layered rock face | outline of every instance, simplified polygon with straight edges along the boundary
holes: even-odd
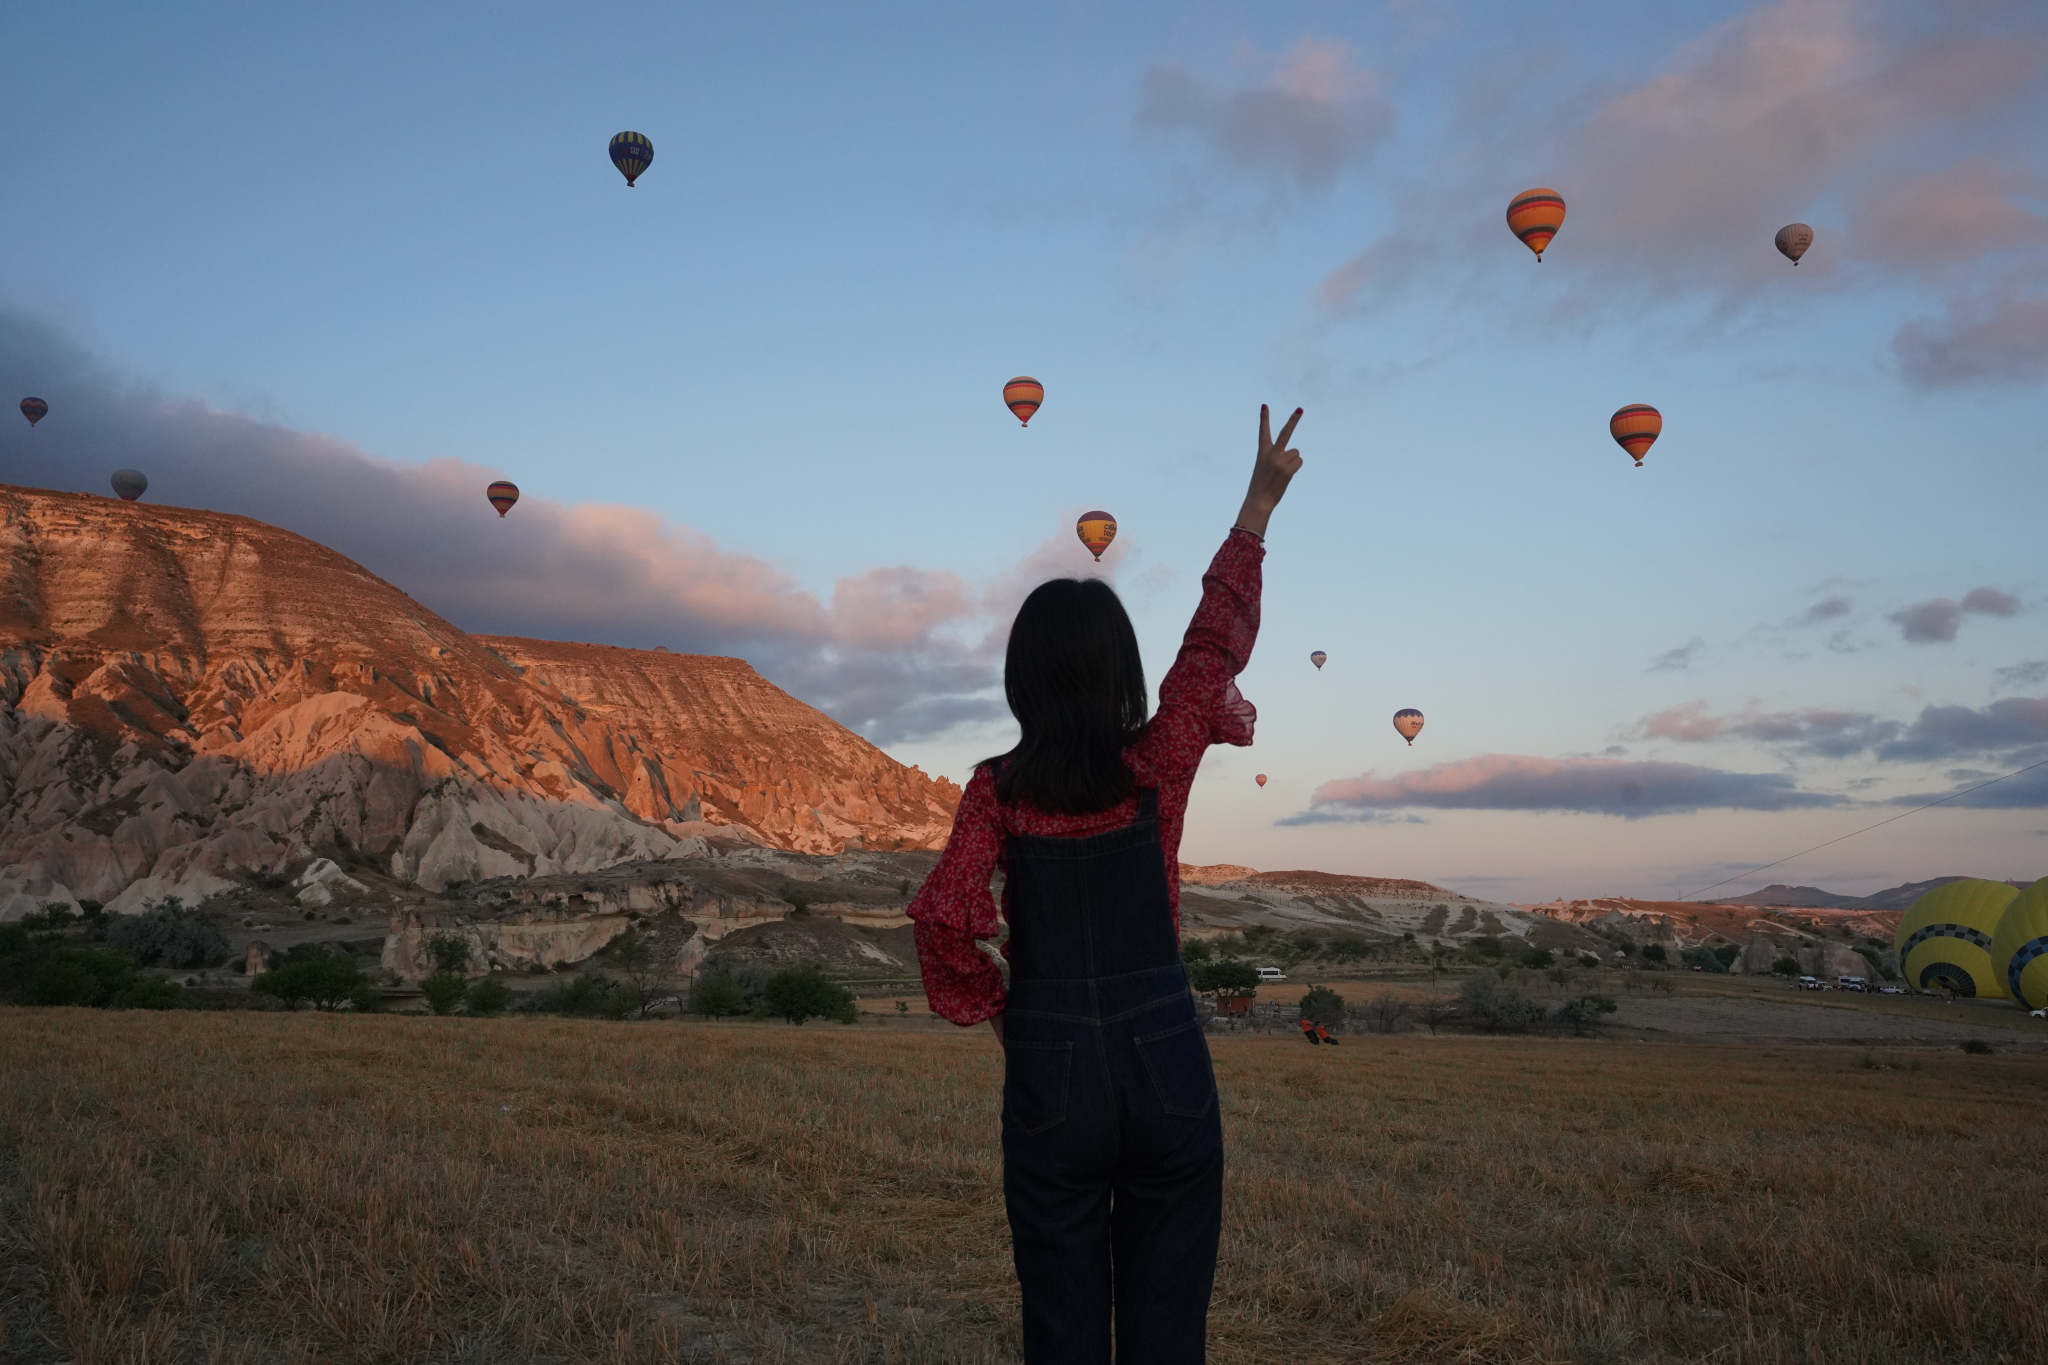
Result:
[[[165,893],[202,897],[247,872],[282,872],[325,848],[375,853],[397,878],[436,890],[456,881],[581,871],[702,851],[712,835],[809,852],[941,845],[959,789],[906,768],[733,660],[467,635],[345,557],[293,534],[243,517],[0,486],[0,916],[53,900],[94,899],[124,911]]]

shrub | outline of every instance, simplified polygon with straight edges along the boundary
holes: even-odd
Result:
[[[1465,947],[1464,954],[1469,961],[1478,962],[1496,960],[1502,956],[1503,950],[1499,938],[1491,935],[1481,935],[1471,940]]]
[[[1580,953],[1578,961],[1581,966],[1590,969],[1597,969],[1600,964],[1599,958],[1591,952]]]
[[[1257,971],[1250,964],[1238,960],[1224,960],[1196,964],[1190,972],[1190,985],[1198,992],[1213,994],[1220,1000],[1229,997],[1255,995],[1258,983]]]
[[[1733,956],[1724,959],[1716,949],[1701,945],[1684,949],[1680,959],[1683,965],[1696,968],[1711,973],[1725,973]]]
[[[1717,946],[1712,950],[1715,957],[1719,961],[1724,972],[1730,969],[1741,953],[1741,948],[1737,945],[1730,943]]]
[[[351,1009],[358,1013],[369,1013],[379,1011],[382,1005],[382,994],[372,982],[365,978],[350,992],[349,1001]]]
[[[464,977],[453,971],[443,969],[435,971],[420,982],[423,997],[429,1009],[436,1015],[449,1015],[462,1002],[468,986]]]
[[[258,974],[250,984],[253,991],[275,997],[294,1010],[305,1004],[331,1011],[351,1002],[357,988],[368,982],[351,958],[308,948],[303,945],[290,953],[284,962],[271,970]]]
[[[471,945],[466,936],[451,932],[438,932],[427,937],[422,945],[439,973],[465,975],[471,959]]]
[[[1328,941],[1325,950],[1328,956],[1337,961],[1352,961],[1372,958],[1375,950],[1371,940],[1362,935],[1349,932],[1341,932],[1333,935]]]
[[[826,1017],[845,1024],[858,1022],[858,1010],[853,996],[842,986],[828,978],[816,966],[802,965],[781,969],[768,976],[763,988],[763,1006],[766,1012],[800,1026],[810,1017]]]
[[[1799,974],[1799,963],[1791,956],[1787,955],[1780,957],[1772,963],[1770,969],[1772,973],[1784,976],[1795,976]]]
[[[715,1018],[736,1015],[745,1012],[746,1004],[740,987],[729,972],[717,971],[697,977],[691,992],[690,1007],[692,1012]]]
[[[227,938],[196,910],[187,910],[177,897],[169,897],[135,916],[114,916],[105,928],[105,942],[109,947],[131,953],[140,966],[157,965],[179,969],[215,966],[227,959],[230,949]]]
[[[1341,1025],[1344,1015],[1344,1002],[1341,995],[1325,986],[1314,986],[1302,997],[1299,1007],[1301,1016],[1326,1027],[1335,1028]]]
[[[1543,1016],[1543,1009],[1518,986],[1502,981],[1492,973],[1480,972],[1466,981],[1460,991],[1459,1008],[1461,1015],[1478,1026],[1492,1030],[1520,1031]]]
[[[1520,965],[1531,970],[1542,970],[1550,968],[1556,959],[1550,950],[1535,947],[1531,947],[1520,955]]]
[[[483,1016],[494,1016],[502,1013],[510,1002],[512,995],[511,989],[502,981],[492,977],[484,977],[470,984],[462,997],[468,1014]]]
[[[1667,961],[1667,952],[1663,945],[1654,943],[1644,946],[1640,951],[1642,956],[1645,960],[1656,963],[1663,963]]]
[[[34,964],[25,999],[28,1005],[42,1006],[107,1007],[114,1005],[135,983],[136,971],[133,959],[126,953],[113,950],[41,944],[42,950]]]
[[[182,985],[162,977],[137,972],[112,1000],[113,1007],[123,1009],[167,1010],[181,1008],[184,1002],[184,991]]]
[[[1181,946],[1181,954],[1183,962],[1190,965],[1209,962],[1215,958],[1215,949],[1212,943],[1205,939],[1189,939]]]
[[[1575,1036],[1584,1034],[1597,1027],[1602,1016],[1617,1012],[1617,1003],[1610,998],[1596,994],[1588,994],[1564,1002],[1558,1006],[1554,1018],[1561,1026],[1568,1027]]]
[[[601,1011],[605,1018],[621,1022],[640,1010],[643,998],[638,986],[631,982],[620,982],[602,996]]]
[[[1409,1004],[1391,992],[1384,992],[1372,1000],[1366,1008],[1366,1014],[1379,1034],[1389,1035],[1397,1031],[1409,1012]]]
[[[1982,1038],[1970,1038],[1960,1045],[1964,1052],[1974,1055],[1990,1055],[1994,1050],[1991,1044]]]

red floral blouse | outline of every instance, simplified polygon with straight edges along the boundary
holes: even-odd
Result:
[[[1160,686],[1160,704],[1140,738],[1125,748],[1123,758],[1139,788],[1158,787],[1159,834],[1177,935],[1179,904],[1178,855],[1192,783],[1205,749],[1213,744],[1251,745],[1256,712],[1232,680],[1248,663],[1259,625],[1264,542],[1251,532],[1234,527],[1203,577],[1203,595],[1174,664]],[[1005,833],[1080,838],[1129,825],[1137,816],[1137,797],[1088,815],[1057,815],[997,802],[992,771],[982,764],[965,788],[945,852],[906,911],[912,920],[928,1002],[934,1012],[962,1027],[977,1024],[1002,1011],[1006,1000],[1000,968],[976,943],[999,933],[997,909],[990,889],[992,872],[1002,865]]]

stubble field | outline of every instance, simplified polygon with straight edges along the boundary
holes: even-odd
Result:
[[[1017,1336],[995,1148],[999,1054],[986,1032],[288,1015],[0,1011],[0,1361],[24,1362],[898,1362],[1015,1360]],[[1252,1036],[1214,1039],[1232,1164],[1211,1350],[1215,1361],[2036,1361],[2048,1358],[2048,1246],[2039,1158],[2048,1101],[2048,1057],[1522,1039],[1352,1038],[1338,1050]]]

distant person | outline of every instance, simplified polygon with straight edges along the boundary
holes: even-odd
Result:
[[[1334,1046],[1338,1044],[1338,1040],[1325,1025],[1318,1023],[1314,1026],[1318,1041]]]
[[[1101,580],[1057,579],[1038,586],[1021,605],[1008,639],[1004,690],[1022,734],[1015,748],[978,766],[961,799],[946,851],[909,907],[931,1010],[963,1027],[988,1020],[1005,1049],[1002,1131],[1005,1197],[1022,1300],[1024,1356],[1029,1365],[1202,1362],[1221,1220],[1224,1150],[1211,1060],[1178,949],[1178,853],[1193,777],[1208,745],[1250,745],[1256,713],[1232,681],[1248,662],[1259,624],[1264,531],[1302,458],[1286,445],[1301,414],[1297,409],[1275,441],[1262,408],[1257,459],[1237,521],[1203,577],[1204,593],[1150,720],[1137,637],[1115,592]],[[976,943],[1000,932],[989,880],[1002,867],[1010,985]]]
[[[1306,1016],[1299,1020],[1299,1025],[1307,1041],[1312,1045],[1320,1045],[1322,1040],[1318,1033],[1318,1026]]]

